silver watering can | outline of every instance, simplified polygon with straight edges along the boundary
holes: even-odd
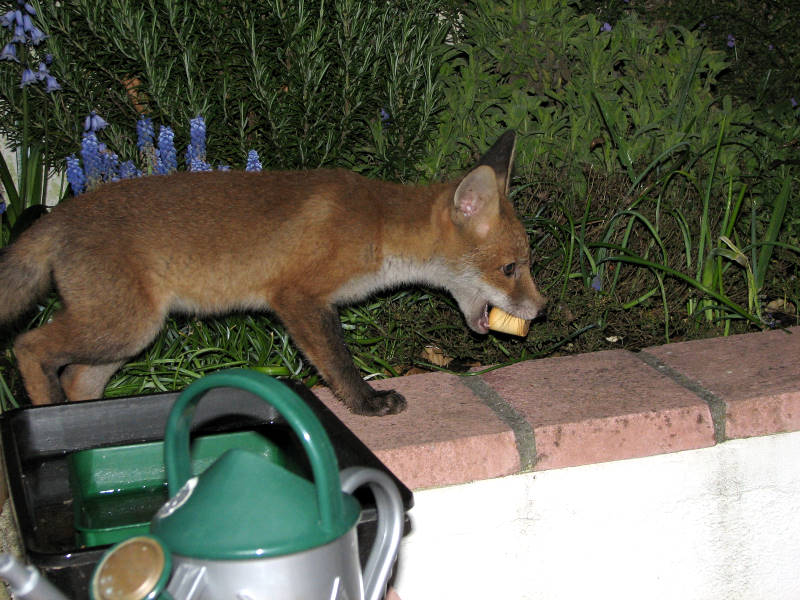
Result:
[[[254,371],[230,370],[212,374],[191,384],[179,397],[169,415],[165,437],[165,461],[169,498],[151,521],[150,534],[127,539],[108,550],[96,567],[89,589],[92,600],[377,600],[383,598],[402,534],[404,512],[399,491],[389,476],[375,469],[354,467],[339,472],[331,442],[313,412],[293,391],[271,378]],[[201,395],[214,387],[237,387],[251,392],[273,405],[294,431],[308,457],[314,479],[313,483],[245,449],[230,449],[200,475],[192,478],[189,448],[190,422]],[[377,534],[362,574],[359,561],[356,527],[361,509],[351,492],[367,484],[375,497],[377,512]],[[20,596],[34,600],[65,600],[49,585],[47,595]]]

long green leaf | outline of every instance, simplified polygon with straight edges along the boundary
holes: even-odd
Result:
[[[763,287],[766,276],[767,267],[772,255],[774,247],[772,243],[776,241],[783,222],[784,217],[789,198],[791,194],[791,175],[785,174],[780,192],[774,201],[769,223],[764,240],[764,244],[759,251],[755,277],[755,283],[758,290]]]
[[[604,259],[604,261],[610,261],[623,262],[662,271],[667,275],[677,278],[689,284],[693,287],[721,303],[738,315],[757,325],[761,326],[761,321],[745,309],[718,292],[702,284],[701,282],[670,267],[649,261],[633,256],[613,256]]]

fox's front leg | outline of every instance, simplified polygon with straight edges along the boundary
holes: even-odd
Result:
[[[403,396],[393,390],[383,391],[373,390],[361,377],[345,344],[340,321],[337,313],[331,306],[306,304],[300,304],[302,311],[277,311],[294,342],[314,365],[339,399],[354,413],[363,415],[376,416],[399,413],[405,409],[406,402]]]

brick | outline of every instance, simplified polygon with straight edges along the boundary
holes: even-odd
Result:
[[[352,414],[325,388],[315,388],[314,392],[384,463],[393,473],[411,489],[448,485],[518,473],[520,464],[513,431],[455,375],[443,373],[428,373],[372,382],[376,389],[395,389],[406,397],[409,406],[402,414],[379,417],[366,417]]]
[[[725,425],[725,437],[730,439],[800,430],[800,327],[793,327],[787,333],[780,330],[677,343],[648,348],[644,351],[694,382],[724,402],[726,406]]]
[[[527,361],[484,374],[482,378],[527,419],[534,431],[537,456],[536,470],[573,466],[711,446],[714,442],[713,424],[707,404],[700,398],[647,365],[629,351],[613,350],[581,355]]]

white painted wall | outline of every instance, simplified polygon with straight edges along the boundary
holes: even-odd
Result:
[[[800,600],[800,436],[800,432],[726,442],[713,448],[508,477],[416,492],[411,517],[414,531],[402,543],[394,586],[402,600],[632,599],[641,600],[761,600]]]
[[[9,149],[7,137],[0,135],[0,151],[8,167],[16,186],[18,186],[18,158],[17,154],[13,149]],[[66,182],[61,173],[48,177],[47,196],[47,206],[53,206],[57,203],[63,192]],[[8,203],[8,197],[0,181],[0,190],[2,190],[3,199]]]

